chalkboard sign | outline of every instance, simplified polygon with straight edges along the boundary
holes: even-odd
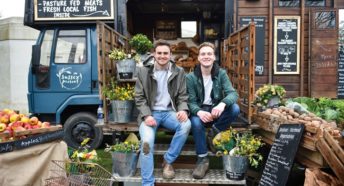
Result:
[[[64,135],[64,131],[62,130],[56,130],[58,131],[44,133],[35,135],[22,139],[21,139],[14,141],[0,143],[0,153],[10,152],[17,149],[21,149],[40,144],[56,140],[62,139]]]
[[[340,99],[344,99],[344,47],[343,45],[339,48],[338,65],[338,84],[337,97]]]
[[[299,53],[300,39],[300,16],[276,16],[274,24],[274,74],[299,74],[300,52]]]
[[[114,18],[114,10],[113,0],[35,0],[35,21],[44,21],[51,20],[49,21],[70,20],[109,20]]]
[[[265,165],[261,179],[259,185],[262,186],[282,186],[286,185],[293,163],[300,141],[303,135],[304,125],[300,124],[285,124],[280,126],[276,134],[274,142],[272,146],[267,160]]]
[[[255,74],[258,75],[263,75],[264,67],[265,44],[265,17],[241,17],[240,20],[240,26],[242,27],[248,25],[252,20],[255,24],[256,32],[255,42],[256,44],[255,61]]]

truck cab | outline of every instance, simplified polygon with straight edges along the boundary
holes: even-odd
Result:
[[[177,0],[162,2],[154,0],[136,1],[110,0],[96,1],[76,1],[72,0],[51,2],[40,0],[25,0],[25,9],[24,24],[40,31],[36,44],[32,46],[32,57],[30,66],[28,82],[29,88],[28,92],[29,112],[43,120],[58,124],[63,124],[65,133],[65,140],[72,148],[77,148],[86,137],[92,138],[89,144],[91,148],[96,148],[101,144],[105,131],[95,126],[97,109],[102,100],[99,89],[101,81],[99,68],[100,60],[99,55],[106,55],[100,50],[99,41],[99,30],[97,26],[99,21],[104,23],[121,37],[129,38],[133,35],[139,33],[145,34],[153,41],[159,39],[165,39],[176,45],[181,42],[196,47],[201,41],[209,41],[215,43],[220,50],[220,39],[224,37],[224,31],[228,24],[224,22],[225,1],[221,0],[197,1],[182,1]],[[184,35],[188,28],[182,24],[192,22],[192,35]],[[188,52],[177,50],[174,53],[188,56]],[[123,40],[118,42],[124,45]]]

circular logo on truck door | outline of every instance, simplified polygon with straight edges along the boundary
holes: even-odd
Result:
[[[78,72],[74,72],[72,71],[72,67],[66,67],[68,68],[63,68],[59,70],[57,74],[56,74],[59,80],[61,87],[68,90],[73,90],[78,88],[82,82],[82,74]]]

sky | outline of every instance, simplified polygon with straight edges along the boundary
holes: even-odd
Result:
[[[0,0],[0,12],[1,18],[11,17],[15,17],[18,16],[23,17],[24,13],[25,0]]]

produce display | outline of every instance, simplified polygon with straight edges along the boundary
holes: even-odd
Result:
[[[26,138],[28,135],[41,133],[49,131],[52,131],[48,129],[51,128],[50,124],[49,122],[45,122],[39,121],[40,120],[36,117],[29,117],[23,114],[19,114],[14,111],[15,110],[7,109],[2,109],[4,110],[0,110],[0,142],[14,141],[14,140]],[[61,126],[60,126],[56,128],[61,128]],[[54,126],[54,131],[56,127]]]
[[[336,122],[334,121],[329,122],[317,116],[313,113],[309,112],[306,112],[301,110],[300,113],[296,111],[292,108],[290,108],[283,106],[281,106],[277,108],[270,108],[263,111],[262,113],[270,116],[271,117],[280,118],[280,124],[284,119],[285,123],[289,123],[291,124],[296,123],[305,124],[305,126],[313,127],[317,128],[317,133],[316,133],[318,137],[322,137],[323,136],[323,132],[324,130],[329,131],[329,133],[333,136],[337,137],[341,136],[340,131],[337,127]],[[310,133],[306,133],[306,134],[311,135]]]

